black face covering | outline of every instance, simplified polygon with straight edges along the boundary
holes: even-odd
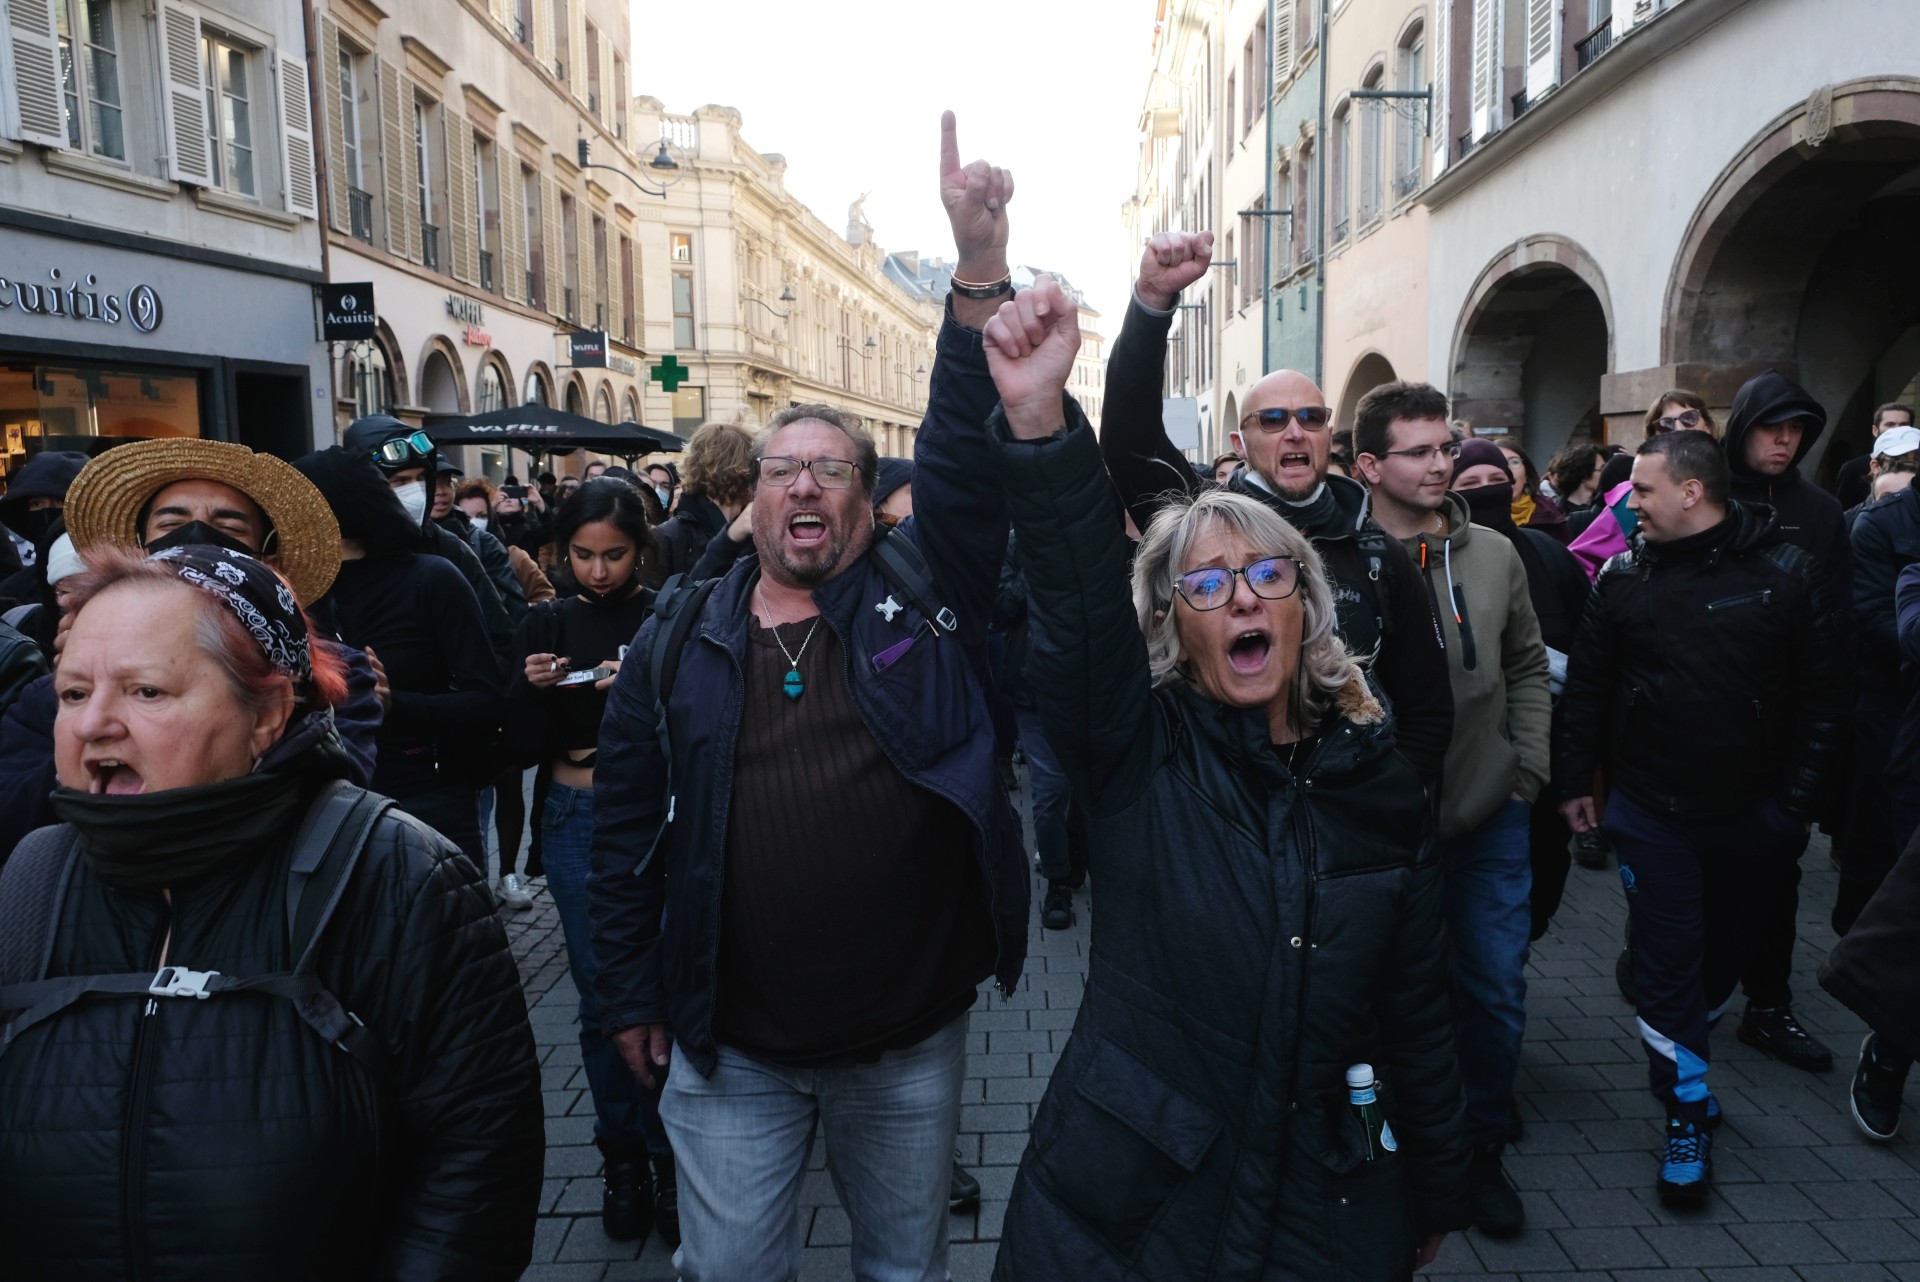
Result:
[[[147,545],[145,550],[150,554],[176,547],[191,545],[209,545],[251,556],[259,556],[264,549],[253,549],[236,538],[203,522],[196,520],[171,530]]]
[[[636,574],[624,584],[606,593],[599,593],[583,585],[579,586],[579,597],[587,605],[597,608],[607,608],[620,604],[634,595],[642,587]]]
[[[1505,484],[1492,484],[1456,492],[1467,502],[1472,522],[1502,531],[1513,526],[1511,486]]]
[[[47,508],[23,513],[7,524],[9,529],[37,547],[45,537],[52,523],[63,515],[61,509]]]
[[[297,816],[301,798],[297,783],[282,775],[267,772],[204,785],[130,795],[96,794],[63,787],[55,789],[50,802],[56,815],[79,830],[82,856],[99,881],[120,891],[152,891],[192,882],[271,849]]]

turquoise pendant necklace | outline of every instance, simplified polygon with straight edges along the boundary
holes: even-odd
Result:
[[[816,615],[808,633],[797,652],[788,651],[778,631],[778,625],[772,622],[771,612],[767,609],[764,597],[756,586],[756,594],[759,598],[763,614],[768,618],[772,634],[783,655],[789,663],[790,669],[783,680],[782,689],[790,700],[796,701],[805,693],[805,682],[798,670],[798,664],[819,625],[820,616]]]

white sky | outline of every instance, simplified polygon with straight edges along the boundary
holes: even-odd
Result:
[[[633,0],[633,92],[657,97],[670,112],[686,113],[708,103],[735,107],[743,116],[743,135],[755,150],[786,155],[788,189],[834,230],[844,228],[848,203],[870,191],[864,211],[882,248],[953,258],[953,246],[936,187],[940,111],[955,110],[963,162],[983,158],[1014,171],[1017,192],[1009,208],[1012,261],[1062,271],[1103,315],[1099,328],[1110,340],[1117,331],[1133,270],[1119,210],[1134,189],[1140,112],[1150,69],[1154,0],[814,0],[698,0],[691,4]]]

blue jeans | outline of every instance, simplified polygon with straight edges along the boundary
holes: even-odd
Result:
[[[1525,1028],[1525,973],[1531,929],[1530,809],[1527,803],[1510,798],[1476,828],[1441,842],[1453,968],[1453,1001],[1457,1045],[1466,1095],[1468,1140],[1475,1145],[1496,1144],[1505,1138],[1514,1106],[1514,1086]]]
[[[657,1155],[671,1154],[658,1111],[658,1095],[645,1089],[627,1067],[616,1046],[603,1033],[598,999],[595,990],[596,967],[590,944],[586,888],[593,825],[593,792],[550,782],[541,820],[546,884],[560,915],[573,982],[579,995],[579,1038],[585,1072],[596,1110],[595,1136],[606,1149],[634,1154],[642,1149]]]
[[[946,1282],[950,1172],[960,1110],[968,1019],[963,1016],[912,1047],[886,1054],[875,1062],[811,1069],[780,1067],[719,1046],[717,1067],[709,1078],[683,1066],[669,1076],[660,1108],[677,1155],[682,1243],[673,1260],[682,1282],[786,1282],[799,1274],[802,1246],[799,1196],[817,1124],[824,1124],[829,1172],[852,1224],[852,1275],[861,1282]]]

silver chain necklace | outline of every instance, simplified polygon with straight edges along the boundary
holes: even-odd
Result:
[[[796,701],[805,693],[805,683],[798,670],[798,664],[819,625],[821,615],[814,616],[813,623],[797,652],[789,652],[778,630],[779,624],[773,621],[772,613],[765,600],[763,593],[756,584],[755,593],[763,614],[768,620],[770,630],[781,652],[789,663],[790,669],[784,678],[782,688],[790,700]]]

